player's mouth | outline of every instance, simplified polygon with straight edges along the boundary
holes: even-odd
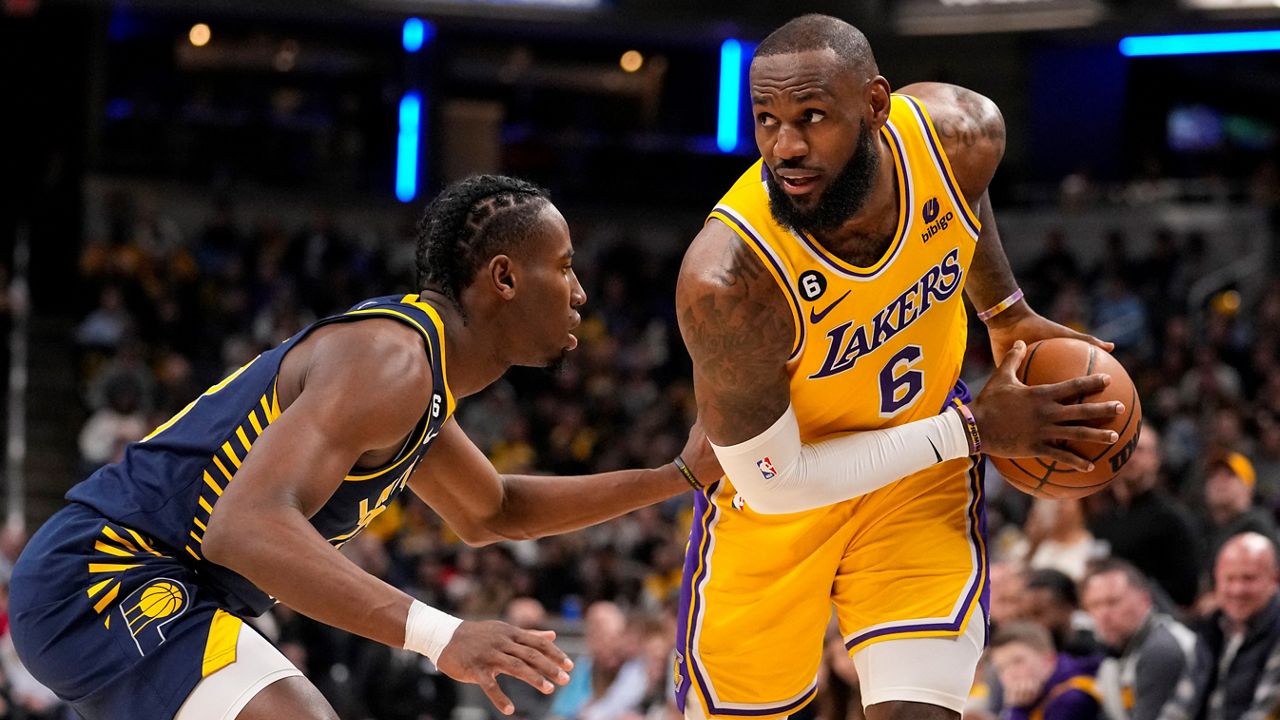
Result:
[[[580,325],[581,321],[580,313],[574,312],[571,317],[571,322],[569,328],[567,350],[574,350],[578,345],[578,338],[572,331]]]
[[[793,169],[785,169],[775,172],[779,184],[786,193],[793,196],[805,195],[813,191],[817,186],[821,177],[820,173],[814,171]]]

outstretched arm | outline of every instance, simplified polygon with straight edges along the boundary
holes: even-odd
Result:
[[[594,525],[692,489],[689,483],[673,462],[657,468],[625,470],[578,476],[500,475],[452,417],[443,427],[427,457],[410,480],[410,488],[439,515],[468,544],[481,545],[504,540],[527,539],[563,533]],[[699,425],[695,424],[682,456],[697,479],[708,483],[720,477],[720,468]]]

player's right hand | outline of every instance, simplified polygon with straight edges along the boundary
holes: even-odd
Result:
[[[684,460],[697,479],[703,486],[707,486],[721,478],[725,474],[710,444],[699,417],[690,430],[688,440],[681,454]]]
[[[1110,375],[1097,374],[1080,377],[1054,384],[1028,386],[1017,380],[1017,372],[1026,353],[1027,345],[1021,341],[1016,341],[980,394],[969,406],[977,425],[984,452],[1001,457],[1038,457],[1055,460],[1079,471],[1089,471],[1093,467],[1090,460],[1071,451],[1062,441],[1080,441],[1110,445],[1118,439],[1113,431],[1089,426],[1088,422],[1108,420],[1124,412],[1123,404],[1114,401],[1083,403],[1079,399],[1099,392],[1110,383]]]
[[[556,685],[567,685],[573,662],[553,643],[555,632],[524,630],[500,621],[464,621],[457,627],[452,638],[441,653],[437,667],[453,679],[479,685],[496,708],[504,714],[510,715],[515,711],[512,702],[495,681],[499,674],[509,675],[527,683],[545,694],[553,692]]]

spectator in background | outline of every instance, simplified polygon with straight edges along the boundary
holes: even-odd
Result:
[[[1253,457],[1257,480],[1255,490],[1264,506],[1274,511],[1280,499],[1280,416],[1268,409],[1260,409],[1256,415],[1255,421],[1258,437],[1258,443]]]
[[[1092,632],[1092,623],[1088,616],[1080,611],[1076,585],[1070,577],[1059,571],[1051,569],[1043,569],[1029,572],[1026,583],[1027,588],[1025,604],[1028,619],[1048,630],[1058,652],[1082,657],[1102,654],[1103,649]]]
[[[1280,706],[1280,581],[1278,577],[1276,545],[1272,537],[1250,532],[1230,538],[1218,552],[1214,569],[1214,597],[1219,608],[1201,625],[1200,633],[1212,659],[1205,703],[1199,717],[1203,720],[1258,720],[1274,716]]]
[[[990,595],[990,622],[994,628],[1007,622],[1025,620],[1027,616],[1027,581],[1026,572],[1016,563],[1005,561],[993,563],[989,569]]]
[[[1256,483],[1256,476],[1252,464],[1240,453],[1228,451],[1213,453],[1208,463],[1204,494],[1208,525],[1206,529],[1209,557],[1216,558],[1219,550],[1228,539],[1245,532],[1258,533],[1274,541],[1276,537],[1276,527],[1274,519],[1264,510],[1253,503],[1253,490]]]
[[[1196,599],[1202,553],[1191,516],[1160,484],[1161,455],[1160,435],[1152,424],[1144,424],[1132,455],[1107,490],[1114,503],[1095,515],[1091,523],[1093,535],[1109,547],[1110,554],[1128,561],[1153,580],[1180,607],[1191,607]]]
[[[1081,583],[1083,606],[1093,619],[1099,637],[1113,654],[1098,667],[1097,684],[1104,712],[1110,720],[1158,720],[1164,707],[1173,697],[1181,681],[1203,686],[1199,680],[1207,675],[1208,667],[1195,633],[1167,615],[1154,610],[1146,578],[1132,565],[1122,560],[1110,559],[1095,564]]]
[[[1141,299],[1133,290],[1124,277],[1112,270],[1103,278],[1095,307],[1094,326],[1096,332],[1114,342],[1118,352],[1145,350],[1148,338],[1148,328],[1146,311]]]
[[[1093,677],[1098,665],[1097,658],[1080,658],[1055,652],[1052,639],[1046,629],[1033,623],[1017,622],[1002,627],[992,638],[989,653],[1003,689],[1003,709],[1000,715],[1001,720],[1097,720],[1100,710]]]
[[[106,463],[119,461],[122,457],[125,446],[143,438],[149,430],[146,416],[141,407],[141,390],[129,375],[118,375],[111,378],[104,390],[106,397],[106,404],[94,412],[82,429],[79,436],[79,448],[84,472],[91,471]]]
[[[638,712],[647,693],[648,683],[645,659],[637,653],[635,638],[629,636],[626,616],[614,602],[598,601],[587,607],[585,618],[586,655],[574,658],[574,671],[568,684],[558,689],[552,697],[549,717],[567,720],[619,720],[624,714]]]
[[[1083,577],[1087,561],[1100,553],[1095,539],[1086,526],[1081,500],[1057,500],[1036,497],[1025,526],[1025,546],[1017,554],[1026,565],[1033,569],[1051,569],[1060,571],[1075,581]]]
[[[115,285],[108,285],[102,289],[97,306],[85,317],[76,330],[76,342],[85,349],[108,352],[113,351],[120,343],[126,332],[136,324],[125,306],[123,296],[119,287]]]

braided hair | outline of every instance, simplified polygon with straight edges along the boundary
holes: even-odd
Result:
[[[550,200],[545,190],[524,180],[499,175],[478,175],[450,185],[428,204],[417,226],[416,277],[418,289],[437,289],[460,306],[462,292],[471,282],[477,270],[493,256],[516,245],[534,226],[540,213]]]

